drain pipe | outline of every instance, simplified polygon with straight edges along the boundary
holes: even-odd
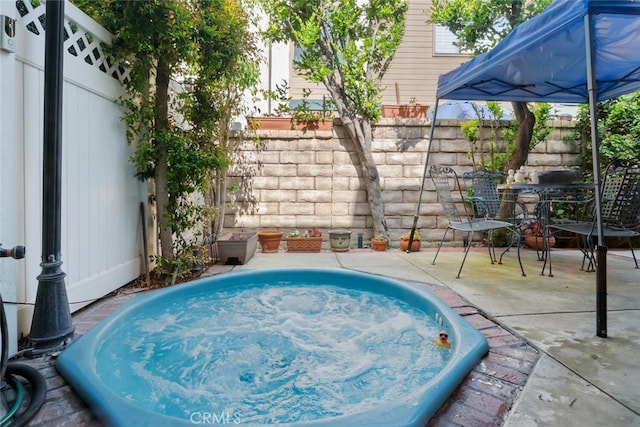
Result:
[[[72,323],[64,279],[66,275],[61,268],[61,227],[62,129],[63,52],[64,34],[64,1],[53,0],[46,2],[45,63],[44,82],[44,128],[43,151],[43,206],[41,274],[37,277],[38,285],[31,328],[28,338],[33,348],[26,354],[33,357],[53,352],[62,348],[73,335],[75,329]]]

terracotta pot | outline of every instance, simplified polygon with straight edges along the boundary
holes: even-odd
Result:
[[[258,239],[262,249],[262,253],[274,253],[278,252],[282,237],[283,233],[282,231],[263,231],[258,231]]]
[[[412,243],[411,248],[411,252],[419,251],[421,246],[421,241],[419,240],[413,240]],[[408,247],[409,241],[408,239],[401,239],[400,242],[400,247],[402,251],[407,251]]]
[[[542,250],[545,248],[543,247],[544,243],[542,236],[529,235],[524,237],[525,244],[530,248],[538,250]],[[548,240],[549,242],[549,247],[551,248],[555,247],[556,241],[554,236],[550,236]]]
[[[388,241],[386,240],[377,240],[373,239],[372,241],[371,239],[371,243],[373,250],[378,251],[386,251],[388,245]]]
[[[295,129],[305,131],[318,130],[323,131],[332,130],[333,126],[333,119],[319,119],[317,120],[295,120]]]
[[[290,117],[247,117],[247,125],[249,129],[255,130],[259,129],[272,130],[292,130],[294,127],[294,123]]]
[[[322,243],[322,237],[286,237],[287,245],[287,252],[320,252]]]
[[[428,109],[428,105],[410,104],[406,104],[404,105],[383,105],[382,116],[386,118],[426,118],[426,114]]]

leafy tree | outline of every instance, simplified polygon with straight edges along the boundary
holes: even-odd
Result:
[[[475,55],[488,51],[514,29],[519,24],[538,14],[552,2],[550,0],[434,0],[431,9],[431,15],[429,22],[441,25],[447,28],[458,37],[458,47]],[[518,125],[518,129],[515,138],[515,150],[511,158],[510,168],[517,169],[526,162],[532,140],[534,136],[535,116],[525,102],[511,102]]]
[[[331,96],[338,114],[355,146],[366,184],[368,200],[372,215],[374,235],[388,235],[382,200],[379,173],[371,151],[373,135],[371,126],[380,116],[381,81],[387,70],[401,41],[404,32],[407,4],[406,0],[369,0],[365,1],[349,0],[333,2],[290,0],[263,0],[262,4],[270,20],[266,35],[270,41],[291,41],[303,50],[295,65],[309,81],[323,84]]]
[[[210,241],[215,241],[222,232],[228,191],[227,178],[228,169],[232,166],[245,169],[241,175],[245,178],[249,178],[254,172],[246,169],[246,164],[238,156],[238,144],[245,139],[241,135],[233,134],[230,128],[231,120],[247,112],[243,102],[245,92],[256,86],[259,80],[257,52],[252,35],[248,34],[247,49],[239,56],[237,61],[229,65],[229,70],[221,77],[206,83],[196,79],[191,101],[186,110],[186,115],[191,123],[199,123],[192,130],[193,137],[200,141],[203,147],[210,147],[212,154],[221,160],[221,167],[212,169],[207,172],[205,199],[205,204],[213,209],[211,221],[206,232]],[[250,193],[250,179],[244,179],[240,184],[232,188],[233,192],[243,192],[243,200],[251,202],[253,197]],[[217,114],[211,114],[211,106],[216,106]],[[257,139],[256,144],[261,143]]]
[[[600,145],[599,150],[602,164],[607,164],[615,159],[636,159],[640,150],[640,92],[635,92],[617,98],[604,101],[598,104],[598,129],[600,133]],[[580,142],[583,161],[582,167],[584,171],[592,171],[591,138],[591,123],[588,105],[581,105],[577,118],[574,134],[567,140]]]
[[[217,92],[221,80],[232,79],[242,61],[247,59],[244,53],[253,49],[248,30],[248,16],[240,3],[234,0],[157,0],[135,1],[104,0],[99,4],[86,0],[77,0],[76,4],[90,13],[114,35],[112,50],[113,60],[126,63],[130,70],[129,79],[126,83],[128,98],[123,101],[128,110],[125,119],[129,126],[129,139],[136,142],[136,151],[133,159],[141,178],[154,180],[154,199],[158,216],[162,258],[170,262],[190,245],[183,236],[184,232],[198,225],[206,216],[206,211],[191,201],[190,195],[197,191],[204,192],[210,171],[226,168],[230,162],[224,149],[213,136],[224,127],[220,123],[226,113],[219,100],[210,96]],[[170,114],[169,80],[189,75],[194,76],[194,91],[182,98],[182,112],[189,126],[184,126]]]

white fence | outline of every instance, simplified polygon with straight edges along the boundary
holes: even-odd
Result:
[[[62,151],[63,162],[62,183],[62,258],[69,301],[73,311],[139,277],[143,267],[140,203],[147,203],[147,186],[134,177],[135,170],[129,161],[132,149],[127,145],[121,107],[115,102],[124,91],[119,81],[125,71],[107,64],[99,43],[110,43],[110,34],[66,1],[64,65]],[[18,334],[11,342],[15,346],[17,336],[28,335],[41,267],[42,193],[44,44],[45,36],[43,26],[45,5],[34,8],[27,1],[0,2],[0,13],[16,19],[15,52],[0,51],[0,240],[6,248],[18,244],[26,245],[27,257],[20,261],[3,260],[0,266],[0,281],[3,300],[24,303],[15,307],[8,304],[11,331]]]

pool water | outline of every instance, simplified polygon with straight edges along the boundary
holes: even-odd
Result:
[[[424,426],[488,349],[486,339],[425,287],[369,274],[329,269],[282,269],[228,273],[152,292],[134,298],[61,353],[55,366],[104,424],[117,426],[218,424],[304,426]],[[452,345],[450,349],[437,348],[433,342],[442,328],[448,332]]]
[[[213,412],[228,414],[245,423],[288,423],[300,420],[314,420],[370,410],[381,404],[401,398],[409,390],[424,386],[449,362],[451,351],[435,347],[433,341],[439,331],[439,325],[424,312],[403,301],[363,290],[355,290],[332,286],[313,286],[283,284],[260,286],[196,294],[184,300],[168,300],[134,316],[112,328],[111,333],[119,338],[105,342],[97,351],[97,363],[113,368],[98,375],[104,384],[136,406],[187,419],[194,413]],[[133,382],[136,388],[135,395],[128,389]]]

